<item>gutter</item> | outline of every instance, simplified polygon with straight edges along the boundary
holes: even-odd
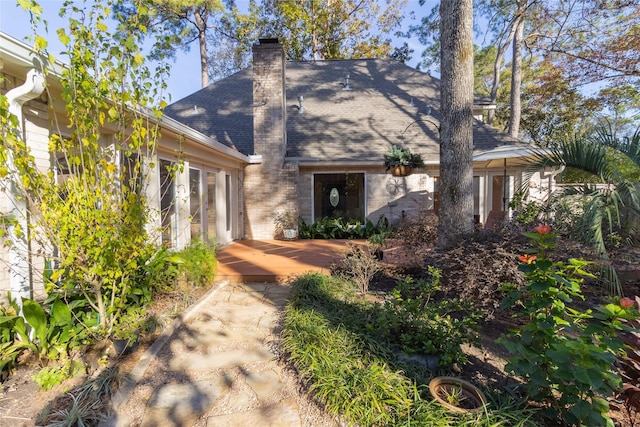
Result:
[[[22,306],[22,298],[33,298],[31,278],[29,246],[25,236],[28,234],[28,213],[26,199],[21,193],[16,183],[20,181],[20,177],[14,165],[11,150],[7,150],[7,165],[9,172],[7,177],[9,216],[15,220],[15,224],[9,226],[9,239],[14,243],[9,247],[10,281],[10,287],[12,295],[21,309]],[[19,136],[26,144],[26,138],[24,133],[22,108],[25,103],[41,95],[45,87],[45,79],[43,73],[32,68],[27,74],[25,84],[13,89],[6,94],[9,105],[9,112],[17,117]],[[17,229],[23,231],[17,233]]]
[[[340,167],[384,167],[384,162],[381,160],[357,161],[345,159],[343,160],[334,160],[324,161],[318,158],[306,157],[286,157],[284,161],[291,162],[297,162],[299,166],[313,166],[317,167],[321,166]],[[431,161],[425,161],[425,166],[439,165],[438,161],[433,160]]]
[[[500,147],[479,153],[473,155],[473,161],[480,161],[501,159],[508,158],[528,157],[547,154],[550,150],[542,148],[532,147],[518,147],[509,146],[505,147]]]

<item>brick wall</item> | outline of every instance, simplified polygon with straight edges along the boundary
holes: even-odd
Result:
[[[278,213],[283,211],[297,209],[297,165],[283,162],[286,150],[285,75],[285,57],[282,45],[278,43],[266,43],[262,41],[253,50],[253,99],[254,145],[255,155],[262,155],[262,163],[249,165],[244,169],[245,237],[249,239],[274,239],[275,226],[274,221]]]

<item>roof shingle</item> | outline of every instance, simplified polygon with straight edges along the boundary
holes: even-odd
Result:
[[[394,61],[379,59],[337,60],[312,62],[288,61],[286,71],[287,147],[287,157],[327,160],[362,161],[381,161],[391,144],[407,146],[415,153],[421,154],[426,161],[437,161],[439,154],[439,137],[437,127],[439,116],[439,80],[412,68]],[[246,154],[261,154],[253,152],[252,83],[252,69],[248,68],[213,84],[167,107],[166,114],[196,130]],[[474,154],[509,145],[525,145],[479,121],[474,122]],[[303,96],[303,113],[299,114],[299,96]],[[349,88],[345,87],[348,74]]]

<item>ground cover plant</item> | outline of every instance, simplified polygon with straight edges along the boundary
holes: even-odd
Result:
[[[475,414],[451,414],[430,399],[425,386],[432,375],[425,366],[399,356],[397,343],[382,333],[383,316],[396,317],[393,307],[387,314],[381,303],[366,301],[353,283],[343,279],[317,274],[308,274],[293,281],[291,301],[285,312],[282,338],[283,348],[306,382],[310,392],[324,405],[329,413],[342,417],[346,422],[364,426],[379,425],[397,426],[506,425],[535,425],[531,420],[533,411],[520,408],[507,394],[494,393],[490,398],[493,406]],[[444,338],[439,351],[458,353],[459,349],[448,349]],[[444,318],[440,321],[455,329],[456,324]],[[411,353],[411,343],[405,341],[404,349]],[[413,353],[422,353],[422,348],[415,348]],[[436,372],[445,372],[442,367],[436,367]]]
[[[145,291],[129,302],[127,308],[115,322],[110,338],[126,338],[127,344],[135,349],[118,352],[110,339],[100,334],[95,314],[82,298],[82,294],[52,292],[47,300],[40,302],[25,300],[26,317],[30,324],[38,326],[32,338],[26,329],[24,319],[16,314],[17,305],[0,309],[0,351],[3,382],[0,386],[0,392],[7,393],[32,378],[41,390],[26,389],[22,391],[31,399],[31,406],[42,413],[25,410],[34,417],[38,415],[38,424],[74,425],[82,423],[95,426],[107,410],[110,398],[117,388],[117,383],[146,348],[212,285],[216,263],[214,246],[195,241],[193,245],[179,252],[171,252],[161,248],[135,275]],[[10,412],[19,414],[21,409],[15,406]],[[13,397],[11,401],[20,402],[19,397]]]
[[[600,270],[579,258],[592,255],[591,247],[565,241],[545,226],[532,231],[519,224],[512,224],[503,229],[480,232],[443,254],[431,249],[426,261],[436,261],[443,271],[433,268],[411,269],[412,278],[382,266],[373,278],[366,293],[355,279],[359,276],[346,274],[344,262],[335,272],[336,277],[306,276],[294,281],[293,296],[284,321],[285,348],[309,389],[331,412],[363,425],[464,425],[500,420],[501,425],[572,425],[581,420],[589,420],[588,425],[635,425],[638,382],[640,378],[633,366],[637,351],[637,306],[629,299],[607,298],[593,276]],[[422,418],[424,405],[434,405],[423,389],[432,376],[443,373],[462,377],[481,387],[490,401],[483,418],[472,421],[428,407],[439,419]],[[382,365],[389,373],[400,374],[409,380],[409,393],[414,397],[411,409],[392,403],[382,409],[388,414],[379,418],[356,418],[379,409],[359,405],[352,396],[377,392],[375,387],[364,388],[349,380],[368,367]],[[425,323],[446,319],[446,309],[436,314],[443,299],[448,305],[457,296],[480,310],[458,312],[452,320],[464,320],[468,323],[448,323],[449,329],[415,330],[415,314],[426,314]],[[435,358],[428,355],[433,342],[444,331],[441,336],[452,337],[438,350],[447,357]],[[480,326],[478,349],[467,344],[473,341],[473,315]],[[386,401],[383,394],[361,400],[369,402]],[[623,348],[623,339],[635,346]],[[508,350],[498,341],[502,336]],[[547,261],[546,257],[567,261]],[[626,368],[615,368],[624,361]],[[399,411],[396,418],[388,412]]]
[[[387,218],[383,216],[374,224],[370,219],[360,220],[350,220],[343,217],[338,217],[332,218],[328,217],[324,217],[309,225],[300,219],[299,228],[299,237],[303,239],[367,239],[375,235],[379,235],[392,229]]]

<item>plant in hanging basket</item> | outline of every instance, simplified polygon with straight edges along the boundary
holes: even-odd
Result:
[[[413,168],[417,168],[424,167],[424,162],[420,154],[413,154],[408,147],[401,148],[397,145],[392,145],[384,157],[384,163],[387,171],[391,170],[392,174],[395,176],[406,176],[411,174]]]
[[[443,376],[444,377],[436,377],[431,380],[429,384],[429,390],[435,400],[443,406],[452,411],[458,413],[476,412],[482,408],[486,402],[484,394],[476,387],[472,384],[459,378]]]

